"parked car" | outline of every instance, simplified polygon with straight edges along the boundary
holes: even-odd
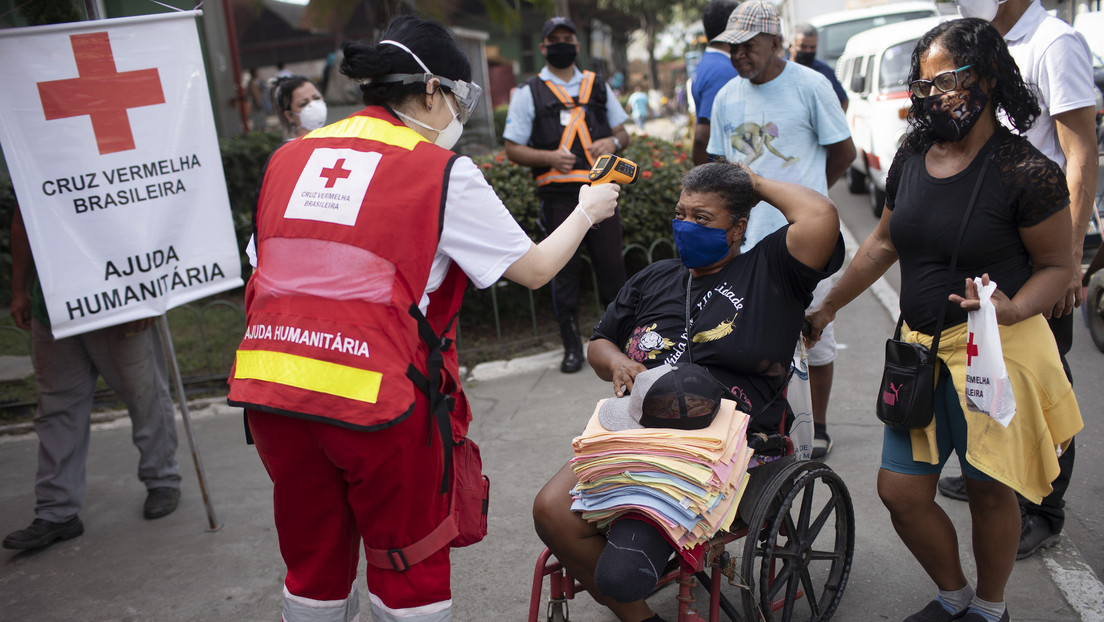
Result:
[[[888,170],[908,128],[907,117],[911,104],[906,84],[912,52],[921,36],[946,18],[930,17],[876,28],[856,35],[850,39],[837,65],[837,74],[850,100],[846,114],[858,155],[848,171],[848,188],[853,193],[869,193],[871,210],[876,217],[880,217],[885,201],[885,183]]]
[[[882,26],[899,22],[937,16],[939,11],[935,2],[929,1],[911,1],[909,2],[895,2],[873,7],[835,12],[821,15],[808,20],[818,31],[817,58],[835,68],[837,60],[844,51],[849,39],[855,35]]]

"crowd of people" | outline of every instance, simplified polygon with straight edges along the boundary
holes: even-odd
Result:
[[[712,0],[702,14],[708,42],[691,89],[696,117],[691,170],[683,177],[670,232],[679,256],[625,275],[617,184],[590,185],[587,174],[601,154],[618,154],[631,143],[626,121],[642,125],[647,108],[623,109],[609,83],[578,65],[579,31],[572,19],[556,16],[542,25],[539,49],[547,64],[512,93],[503,139],[507,158],[532,170],[540,206],[542,242],[532,243],[469,157],[452,151],[483,93],[462,47],[443,24],[409,15],[394,19],[375,41],[346,42],[339,72],[359,84],[364,109],[330,124],[321,90],[305,76],[279,75],[268,98],[289,139],[270,156],[257,195],[245,331],[230,376],[229,403],[244,408],[247,434],[273,483],[273,510],[285,575],[283,620],[358,620],[358,563],[363,546],[372,620],[451,620],[450,542],[437,532],[456,526],[451,494],[471,417],[453,344],[465,287],[486,288],[505,278],[533,289],[552,282],[554,312],[563,342],[562,373],[578,372],[587,364],[617,399],[631,394],[637,375],[662,365],[698,364],[750,418],[749,433],[786,434],[795,414],[785,393],[799,339],[808,347],[814,460],[826,460],[833,446],[826,422],[836,349],[832,320],[895,262],[901,264],[901,339],[939,347],[933,418],[922,429],[885,428],[876,490],[898,535],[935,586],[935,596],[920,612],[886,613],[913,622],[1003,622],[1011,619],[1005,589],[1015,561],[1057,542],[1081,419],[1068,362],[1074,308],[1081,303],[1081,250],[1096,184],[1093,82],[1085,41],[1031,0],[962,3],[963,19],[944,21],[922,37],[911,57],[909,133],[891,165],[881,220],[845,269],[839,217],[827,193],[857,155],[845,117],[848,97],[815,55],[817,30],[803,24],[786,43],[776,6],[764,0]],[[32,332],[39,402],[34,424],[40,444],[34,523],[4,538],[5,548],[31,549],[80,535],[91,393],[101,374],[129,405],[151,520],[173,512],[180,498],[175,431],[162,351],[148,321],[56,341],[50,336],[18,212],[13,227],[13,317]],[[571,506],[577,475],[567,464],[536,494],[532,510],[536,534],[592,596],[625,622],[662,620],[642,598],[611,598],[599,586],[633,581],[631,567],[602,562],[614,533],[586,521]],[[981,305],[975,277],[998,286],[992,299],[1018,410],[1011,424],[999,426],[966,403],[967,317]],[[970,503],[976,578],[963,571],[955,523],[936,502],[937,490]],[[605,312],[595,327],[578,325],[580,250],[585,242]],[[324,171],[346,169],[347,195],[330,211],[303,199],[301,190],[334,186]],[[264,325],[343,335],[349,347],[323,348],[266,334]],[[663,535],[644,522],[630,528],[665,557]],[[952,451],[964,478],[939,480]]]

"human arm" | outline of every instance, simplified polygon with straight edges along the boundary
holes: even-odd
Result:
[[[562,173],[566,173],[572,170],[576,161],[575,154],[565,149],[546,150],[538,149],[514,142],[508,139],[505,142],[505,153],[511,161],[522,166],[533,167],[550,167]]]
[[[1070,213],[1072,225],[1072,257],[1074,273],[1065,292],[1047,315],[1055,317],[1072,313],[1073,308],[1081,305],[1083,296],[1080,268],[1082,260],[1083,242],[1092,213],[1098,173],[1098,159],[1095,128],[1095,106],[1090,106],[1067,111],[1053,116],[1058,140],[1066,159],[1066,177],[1070,200]]]
[[[1068,210],[1062,209],[1052,214],[1036,225],[1019,228],[1021,238],[1031,258],[1033,273],[1011,299],[998,288],[991,298],[996,310],[998,325],[1012,325],[1038,314],[1045,314],[1053,308],[1053,303],[1068,286],[1073,269],[1071,252],[1069,248],[1070,232],[1072,225]],[[969,311],[980,308],[976,285],[971,278],[966,280],[965,295],[951,294],[948,299]],[[989,281],[986,273],[983,277],[984,284]]]
[[[777,208],[790,224],[786,237],[787,248],[791,256],[803,264],[817,270],[823,270],[830,260],[836,247],[839,236],[839,218],[834,204],[825,196],[802,185],[774,180],[757,175],[745,167],[752,180],[755,197]]]
[[[704,164],[710,162],[710,157],[707,151],[707,147],[710,136],[710,123],[703,119],[699,118],[695,124],[692,151],[692,158],[694,165]]]
[[[560,172],[569,172],[575,165],[575,155],[564,149],[559,148],[551,150],[538,149],[528,146],[532,135],[535,110],[533,96],[528,84],[524,84],[516,89],[511,97],[507,115],[507,122],[503,134],[506,155],[512,161],[520,165],[530,167],[550,167]]]
[[[627,148],[631,142],[631,138],[624,126],[629,117],[610,87],[607,82],[605,86],[606,104],[605,109],[607,122],[612,132],[611,136],[594,140],[588,150],[591,157],[595,159],[604,154],[614,154]]]
[[[598,338],[590,341],[587,350],[587,357],[589,363],[599,378],[613,383],[614,393],[618,398],[631,391],[635,377],[647,369],[644,365],[633,360],[626,355],[612,342],[603,338]]]
[[[592,225],[600,222],[613,215],[617,205],[617,199],[620,188],[617,184],[602,184],[595,186],[581,186],[579,196],[579,205],[563,223],[538,244],[534,244],[503,273],[506,278],[532,289],[537,289],[551,280],[570,259]]]
[[[592,158],[596,159],[603,154],[615,154],[627,147],[631,143],[631,138],[625,129],[623,124],[613,127],[611,136],[594,140],[588,150]]]
[[[33,271],[33,260],[26,229],[18,206],[14,211],[12,219],[10,240],[12,273],[11,277],[12,289],[12,299],[10,313],[17,326],[28,331],[31,327],[31,308],[30,287]]]
[[[803,336],[806,344],[809,348],[820,339],[821,332],[826,325],[835,319],[836,313],[868,288],[896,262],[898,257],[889,235],[889,227],[892,209],[884,209],[877,226],[858,248],[848,267],[818,307],[809,309],[806,314],[807,327]]]
[[[827,186],[830,188],[840,179],[854,160],[856,156],[856,150],[851,136],[841,141],[826,146],[827,153],[826,164],[826,172]]]

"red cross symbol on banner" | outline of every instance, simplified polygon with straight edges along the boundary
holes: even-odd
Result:
[[[973,331],[968,333],[967,354],[967,365],[971,365],[972,357],[978,356],[979,352],[978,345],[974,343],[974,335]]]
[[[135,145],[127,109],[166,103],[157,68],[123,72],[117,72],[107,32],[69,35],[80,77],[36,83],[47,121],[85,115],[90,116],[100,155],[135,149]]]
[[[344,179],[349,177],[352,171],[348,169],[344,169],[343,166],[346,160],[344,157],[336,161],[335,165],[331,168],[323,168],[320,177],[326,178],[326,188],[332,188],[338,179]]]

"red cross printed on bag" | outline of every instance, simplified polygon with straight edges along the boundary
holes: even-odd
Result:
[[[967,354],[967,365],[970,365],[974,356],[978,356],[979,352],[978,345],[974,343],[974,335],[973,331],[968,333]]]
[[[343,167],[346,160],[345,157],[337,160],[332,168],[323,168],[319,176],[327,179],[325,188],[333,188],[338,179],[344,179],[349,177],[352,171]]]
[[[41,82],[37,83],[46,121],[86,115],[90,117],[100,155],[136,149],[127,109],[166,103],[158,71],[154,68],[123,72],[117,71],[107,31],[69,35],[80,77]]]

